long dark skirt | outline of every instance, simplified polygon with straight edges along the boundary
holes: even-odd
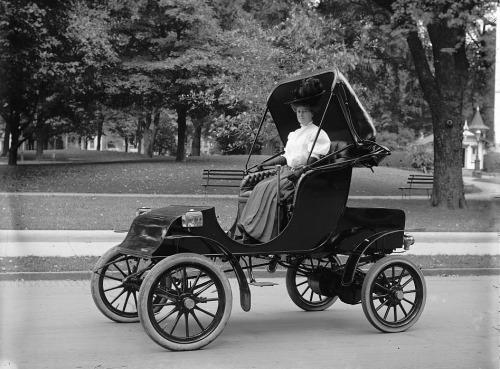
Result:
[[[266,179],[258,183],[253,190],[240,216],[240,224],[251,237],[262,242],[267,242],[278,235],[279,232],[277,222],[277,175]],[[288,169],[284,168],[280,178],[280,195],[282,200],[288,198],[293,194],[295,187],[293,182],[286,178],[291,173]]]

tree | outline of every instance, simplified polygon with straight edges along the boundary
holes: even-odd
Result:
[[[40,2],[25,0],[5,0],[0,2],[0,64],[2,71],[0,78],[0,113],[6,122],[11,141],[9,152],[9,165],[17,164],[17,151],[19,146],[34,134],[50,131],[54,134],[62,132],[64,124],[59,124],[59,130],[52,129],[48,130],[44,126],[47,122],[74,123],[74,115],[80,98],[86,98],[100,80],[99,71],[111,63],[114,54],[107,38],[106,13],[100,9],[96,10],[84,2],[72,1],[50,1]]]
[[[476,27],[476,21],[485,14],[491,4],[469,0],[457,2],[450,0],[404,0],[370,0],[388,13],[393,32],[405,35],[412,57],[423,94],[431,112],[434,137],[434,170],[435,182],[431,199],[432,206],[445,206],[452,209],[466,207],[462,174],[462,131],[466,91],[468,86],[470,65],[467,55],[467,30]]]
[[[211,4],[220,2],[187,0],[143,0],[135,3],[115,3],[112,10],[116,21],[112,30],[119,36],[121,44],[120,55],[123,70],[130,72],[118,77],[119,81],[110,85],[109,90],[114,89],[117,96],[122,94],[119,90],[120,86],[137,97],[133,102],[136,108],[141,111],[145,124],[145,139],[154,134],[156,127],[150,132],[148,124],[160,121],[160,117],[156,115],[163,107],[176,111],[177,116],[178,138],[176,160],[181,161],[185,159],[185,142],[188,113],[196,108],[196,100],[191,99],[192,94],[204,94],[209,95],[218,88],[217,81],[213,78],[223,72],[220,49],[223,39],[219,37],[221,31]],[[132,90],[130,81],[136,88]],[[150,143],[155,141],[147,139]]]

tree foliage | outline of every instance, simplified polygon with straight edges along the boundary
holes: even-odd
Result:
[[[0,113],[6,124],[6,134],[12,138],[9,163],[15,164],[17,148],[24,140],[69,131],[88,137],[110,130],[142,149],[149,155],[176,148],[176,160],[184,160],[188,120],[193,124],[193,153],[199,151],[201,134],[217,140],[227,152],[247,152],[256,135],[268,94],[278,80],[307,71],[336,66],[347,76],[374,119],[381,140],[395,147],[404,145],[418,133],[433,133],[435,138],[434,165],[436,181],[432,201],[435,206],[464,207],[461,147],[463,121],[471,117],[474,106],[480,106],[486,117],[492,117],[494,40],[491,2],[439,0],[362,0],[355,2],[340,0],[301,1],[297,0],[134,0],[66,0],[58,1],[0,0]],[[267,120],[258,146],[276,139],[276,131]]]
[[[0,78],[0,96],[1,104],[0,113],[7,124],[11,140],[9,163],[14,165],[17,161],[17,150],[21,143],[35,134],[41,134],[44,125],[49,122],[66,123],[58,125],[61,129],[51,131],[55,134],[73,129],[67,124],[74,123],[74,113],[78,106],[95,99],[100,80],[99,76],[102,69],[108,67],[113,62],[114,54],[108,38],[106,12],[90,7],[84,2],[62,1],[53,1],[39,2],[23,0],[5,0],[0,3],[0,63],[2,71]]]

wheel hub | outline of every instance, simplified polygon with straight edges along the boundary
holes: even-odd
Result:
[[[195,307],[196,303],[192,298],[188,297],[187,297],[183,299],[183,305],[187,310],[191,310]]]
[[[403,290],[400,286],[396,286],[391,289],[390,298],[389,298],[391,303],[394,305],[396,305],[400,303],[404,298],[404,294]]]
[[[122,281],[123,286],[126,290],[133,291],[138,291],[140,288],[141,283],[141,279],[139,277],[135,275],[130,275],[132,276],[125,277]]]

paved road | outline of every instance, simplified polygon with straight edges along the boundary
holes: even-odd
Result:
[[[233,313],[227,327],[215,342],[200,351],[176,353],[165,350],[148,338],[140,324],[118,324],[109,321],[94,307],[88,281],[52,281],[0,282],[0,309],[2,321],[0,328],[0,369],[7,369],[138,368],[189,368],[291,368],[368,368],[372,369],[411,368],[466,368],[499,369],[499,298],[499,278],[491,277],[427,277],[428,296],[425,310],[419,322],[407,332],[396,334],[382,334],[375,330],[366,319],[360,306],[351,306],[338,302],[327,311],[316,313],[301,312],[287,296],[284,280],[280,279],[279,286],[252,289],[253,308],[248,314],[239,308],[238,294],[234,293]]]

